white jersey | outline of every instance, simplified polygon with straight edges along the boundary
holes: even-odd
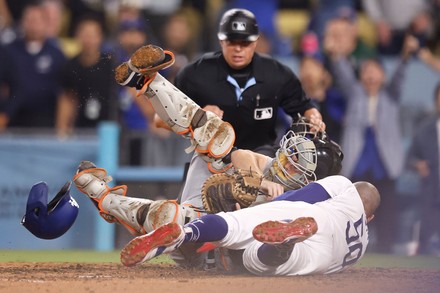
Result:
[[[219,246],[235,249],[245,249],[243,256],[243,262],[247,269],[254,274],[284,275],[326,274],[340,271],[353,265],[364,255],[368,242],[368,232],[363,204],[357,191],[351,181],[342,176],[331,176],[310,184],[307,192],[323,192],[330,196],[328,200],[314,204],[302,202],[282,201],[274,201],[251,208],[241,210],[231,213],[219,213],[227,221],[229,229],[228,233],[224,239],[218,242]],[[291,256],[287,262],[277,267],[269,267],[260,262],[257,256],[258,248],[263,244],[252,238],[252,231],[255,226],[263,222],[271,220],[293,220],[300,217],[312,217],[316,220],[318,227],[317,233],[304,241],[296,244]],[[302,192],[301,189],[293,192]]]

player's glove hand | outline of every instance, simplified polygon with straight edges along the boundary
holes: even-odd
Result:
[[[236,210],[236,203],[238,203],[242,209],[251,205],[257,197],[262,180],[262,176],[261,176],[255,172],[243,170],[237,170],[232,174],[222,173],[213,175],[206,180],[202,188],[202,199],[204,207],[207,213],[217,213],[222,211],[226,212]]]

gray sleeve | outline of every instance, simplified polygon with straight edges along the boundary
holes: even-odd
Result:
[[[367,14],[371,19],[373,22],[377,22],[383,19],[384,17],[382,12],[382,8],[380,2],[380,0],[362,0],[362,4],[364,9]]]
[[[344,97],[348,98],[354,95],[358,88],[358,81],[356,77],[353,69],[347,58],[339,58],[331,62],[332,71],[334,72],[336,82],[344,96]]]

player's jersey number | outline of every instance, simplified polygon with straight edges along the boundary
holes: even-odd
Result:
[[[355,222],[348,221],[346,228],[346,241],[349,251],[344,257],[342,265],[343,268],[347,266],[351,265],[357,262],[357,260],[361,257],[363,249],[363,244],[359,239],[363,234],[363,214],[360,219]]]

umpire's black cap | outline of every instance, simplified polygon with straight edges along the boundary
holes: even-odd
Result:
[[[219,40],[235,40],[252,41],[252,42],[257,40],[259,36],[259,30],[257,22],[255,17],[253,13],[245,9],[230,9],[224,13],[220,22],[219,27],[218,36]]]

